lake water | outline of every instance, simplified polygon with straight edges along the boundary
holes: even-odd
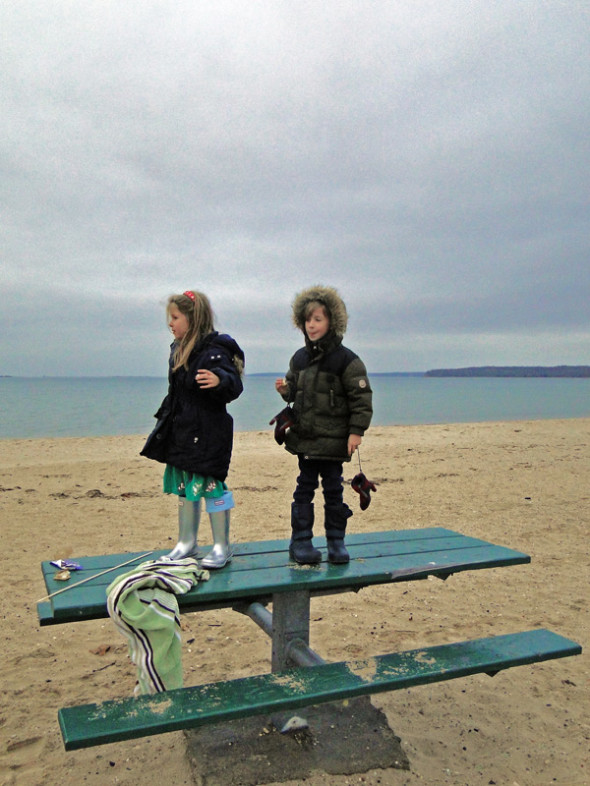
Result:
[[[420,375],[377,374],[370,377],[374,393],[374,425],[401,425],[583,417],[590,416],[590,379],[532,378],[441,378]],[[54,377],[31,378],[0,377],[0,438],[75,437],[149,433],[154,423],[153,415],[166,392],[167,379],[148,377],[73,378]],[[274,378],[280,374],[246,375],[244,394],[229,406],[237,431],[270,430],[269,421],[284,405],[274,389]]]

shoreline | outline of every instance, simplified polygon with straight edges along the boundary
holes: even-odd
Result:
[[[126,457],[131,461],[138,460],[147,466],[158,467],[158,472],[162,472],[164,466],[138,455],[147,437],[147,434],[61,437],[32,437],[0,439],[0,469],[31,463],[42,465],[51,464],[56,461],[87,462],[100,461],[101,457],[120,460]],[[493,427],[522,428],[526,426],[548,424],[570,426],[578,423],[581,428],[590,424],[590,416],[571,418],[509,420],[463,423],[371,426],[363,440],[361,451],[363,467],[370,457],[373,437],[381,439],[404,434],[409,431],[422,430],[433,434],[437,430],[487,428]],[[275,458],[280,457],[294,459],[285,449],[274,442],[273,429],[235,432],[233,452],[228,481],[230,487],[234,466],[240,458],[239,451],[244,445],[248,451],[254,449],[250,442],[255,441],[257,450],[264,449],[275,453]],[[351,466],[358,468],[358,461],[356,457],[344,464],[344,471]]]
[[[376,375],[373,380],[374,400],[373,426],[434,425],[465,423],[590,417],[586,380],[571,378],[495,378],[453,379]],[[0,439],[55,438],[149,434],[155,424],[152,415],[166,392],[158,380],[130,378],[106,380],[98,378],[47,382],[11,385],[9,390],[3,390],[4,422],[0,427]],[[241,396],[228,406],[237,433],[269,430],[269,421],[284,404],[266,377],[252,377]]]
[[[360,512],[358,497],[348,485],[344,496],[354,513],[348,528],[356,532],[441,526],[531,554],[531,565],[456,574],[445,581],[408,582],[313,600],[312,647],[330,662],[543,627],[580,642],[585,651],[581,656],[512,669],[491,678],[482,675],[375,696],[372,702],[384,712],[410,760],[410,771],[381,770],[348,777],[312,773],[307,786],[344,786],[363,777],[367,786],[486,786],[491,783],[580,785],[588,781],[590,725],[585,708],[590,704],[590,614],[587,601],[590,450],[590,418],[371,427],[361,446],[363,472],[378,485],[368,510]],[[176,500],[161,494],[162,466],[138,455],[146,435],[3,439],[0,460],[0,499],[5,547],[0,555],[0,581],[7,603],[2,615],[5,636],[4,703],[0,718],[0,782],[9,786],[75,783],[159,786],[164,770],[172,783],[194,784],[182,732],[64,753],[56,719],[58,707],[115,698],[133,692],[134,674],[124,643],[108,619],[39,629],[35,602],[45,594],[39,567],[41,560],[172,547],[176,539]],[[236,433],[228,484],[237,500],[232,516],[233,541],[269,540],[288,537],[291,497],[297,471],[295,458],[275,443],[271,430]],[[223,610],[183,615],[183,663],[187,685],[268,672],[270,665],[269,641],[247,617]],[[358,472],[356,459],[344,466],[345,482]],[[316,534],[321,534],[321,501],[316,499]],[[202,523],[203,545],[210,539],[207,519]]]

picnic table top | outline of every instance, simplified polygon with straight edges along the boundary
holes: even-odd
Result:
[[[198,582],[192,590],[178,598],[180,610],[184,612],[232,606],[242,602],[270,601],[275,593],[308,590],[312,596],[345,591],[357,591],[366,586],[427,578],[430,574],[444,579],[455,572],[530,563],[529,555],[440,527],[347,534],[346,543],[351,559],[347,565],[333,565],[324,560],[318,565],[298,565],[288,558],[288,539],[234,544],[232,561],[220,571],[211,571],[208,581]],[[163,556],[168,550],[158,550],[145,557],[142,552],[74,558],[83,568],[72,573],[71,584],[97,576],[37,604],[40,624],[45,625],[102,618],[107,617],[106,588],[117,576],[127,572],[143,562]],[[64,589],[64,582],[54,579],[57,568],[45,560],[42,569],[48,595]],[[316,536],[314,543],[325,550],[325,538]]]

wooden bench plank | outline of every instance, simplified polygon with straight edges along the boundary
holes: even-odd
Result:
[[[483,541],[451,533],[432,540],[420,538],[417,546],[405,541],[394,542],[386,541],[374,547],[349,547],[351,561],[345,565],[332,565],[325,561],[315,566],[299,566],[288,559],[288,541],[283,541],[285,550],[267,555],[237,555],[223,571],[212,571],[208,581],[199,583],[193,590],[178,599],[181,612],[230,604],[234,601],[250,601],[270,598],[275,593],[304,589],[316,594],[362,588],[370,585],[418,579],[433,575],[445,577],[455,572],[529,563],[529,555]],[[105,587],[119,574],[131,570],[129,565],[51,598],[51,609],[44,603],[38,610],[40,623],[44,625],[106,617]],[[93,571],[77,571],[75,577],[86,578]],[[51,593],[53,584],[46,582]]]
[[[244,717],[295,709],[315,704],[457,678],[478,673],[494,674],[503,669],[581,653],[580,645],[544,629],[526,632],[413,650],[395,654],[372,657],[359,661],[336,663],[185,688],[151,696],[124,699],[60,709],[58,713],[65,749],[71,750],[130,739]]]

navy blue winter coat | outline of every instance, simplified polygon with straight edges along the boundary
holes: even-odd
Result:
[[[226,404],[236,399],[243,390],[242,378],[238,366],[243,369],[244,353],[231,336],[214,332],[201,339],[195,347],[189,358],[188,370],[182,367],[172,372],[173,343],[170,359],[168,394],[155,416],[160,419],[168,413],[164,439],[158,443],[150,436],[140,455],[169,464],[186,471],[213,477],[224,482],[228,473],[233,444],[233,417],[227,412]],[[219,377],[220,383],[216,388],[200,389],[195,379],[198,369],[209,369]]]

